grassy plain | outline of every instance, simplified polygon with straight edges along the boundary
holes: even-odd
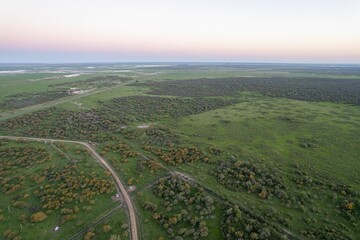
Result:
[[[91,140],[96,142],[96,149],[114,168],[125,183],[136,188],[131,193],[135,205],[143,239],[156,239],[161,236],[167,239],[195,239],[200,233],[209,232],[203,239],[235,239],[243,234],[244,238],[279,239],[278,233],[292,239],[358,239],[360,235],[360,173],[360,107],[355,104],[344,104],[336,94],[345,92],[345,81],[360,79],[360,70],[356,66],[334,69],[330,66],[290,66],[268,65],[221,66],[205,65],[175,65],[167,67],[138,69],[130,73],[135,84],[114,87],[106,91],[63,103],[45,113],[25,115],[0,122],[0,132],[9,135],[38,135],[59,138]],[[236,91],[223,83],[234,77],[241,83],[243,77],[257,81],[255,77],[269,79],[298,79],[295,92],[281,97],[273,86],[269,85],[272,92],[261,93],[261,80],[256,87],[260,86],[260,92],[240,88]],[[189,221],[178,213],[186,207],[180,196],[186,196],[185,203],[193,196],[198,196],[205,188],[205,195],[214,200],[215,209],[211,214],[202,216],[196,211]],[[175,170],[194,179],[187,182],[194,192],[189,195],[180,183],[169,185],[170,191],[159,192],[162,177],[174,175]],[[252,218],[240,220],[235,233],[225,220],[229,203],[241,206],[241,211]],[[312,79],[321,79],[329,90],[321,92],[329,101],[317,101],[317,95],[306,83]],[[112,214],[108,221],[112,225],[119,225],[126,218]],[[231,175],[231,170],[222,167],[222,163],[234,164],[238,172]],[[95,227],[95,239],[101,239],[100,234],[103,222]],[[339,92],[326,82],[327,77],[339,86]],[[355,84],[351,101],[355,103],[358,84]],[[115,234],[123,235],[125,230],[114,231],[114,226],[112,231],[104,236]],[[271,181],[280,181],[279,187],[270,181],[268,171],[275,177]],[[173,198],[179,198],[179,205],[168,205]],[[202,86],[191,79],[205,79]],[[199,202],[193,209],[201,209],[205,205]],[[137,128],[144,124],[150,124],[150,128]],[[297,100],[303,93],[307,100]],[[201,227],[202,221],[206,222],[207,230]],[[221,83],[214,86],[209,80]],[[247,167],[237,167],[245,162]],[[224,182],[221,175],[228,176]],[[182,233],[183,227],[189,231]]]
[[[212,167],[208,167],[204,164],[178,167],[183,171],[194,177],[205,185],[235,201],[241,201],[247,208],[256,208],[260,212],[275,206],[280,211],[282,216],[291,220],[290,226],[295,229],[305,226],[303,220],[307,218],[311,219],[312,224],[320,223],[331,215],[334,222],[344,224],[356,237],[360,233],[356,230],[360,220],[357,218],[355,225],[351,224],[338,214],[340,206],[334,207],[334,201],[340,204],[341,194],[333,199],[333,192],[330,185],[342,183],[350,186],[358,192],[360,188],[359,160],[360,152],[359,148],[360,122],[359,108],[355,106],[325,103],[310,103],[299,101],[283,99],[276,99],[248,94],[244,96],[241,103],[226,108],[192,116],[173,123],[173,126],[188,144],[204,148],[215,146],[222,149],[225,154],[218,161],[235,158],[240,160],[253,159],[259,159],[266,165],[279,171],[288,185],[287,192],[295,198],[294,206],[285,206],[275,198],[269,201],[259,201],[257,197],[249,195],[246,190],[234,193],[223,189],[214,179]],[[302,187],[297,186],[292,180],[295,170],[294,166],[298,166],[312,178],[329,186],[329,188],[320,188],[316,186]],[[296,205],[296,198],[303,194],[309,195],[309,202],[304,204],[305,210]],[[315,142],[316,146],[312,148],[302,148],[303,141]],[[315,213],[310,209],[316,209]]]

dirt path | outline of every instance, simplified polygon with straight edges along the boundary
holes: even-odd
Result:
[[[56,142],[71,143],[83,145],[92,155],[95,158],[111,173],[124,198],[124,199],[129,211],[130,224],[131,234],[131,239],[134,240],[138,240],[138,235],[136,217],[134,207],[129,195],[126,190],[125,186],[124,186],[114,170],[112,168],[106,161],[106,160],[99,155],[92,147],[92,146],[87,143],[79,141],[63,140],[43,138],[20,137],[10,136],[0,136],[0,139],[19,140],[33,141],[42,142],[47,142],[51,143]]]
[[[159,180],[163,178],[165,178],[172,175],[173,176],[178,177],[185,181],[193,186],[198,187],[200,186],[205,189],[206,192],[213,197],[223,203],[228,202],[230,202],[226,199],[225,201],[222,196],[217,193],[214,192],[209,188],[200,183],[196,180],[190,176],[186,174],[172,169],[168,167],[163,164],[158,162],[165,170],[167,170],[170,175],[161,176],[153,182],[145,187],[142,191],[150,187],[154,184]],[[304,238],[286,228],[279,224],[274,223],[276,224],[271,224],[277,229],[281,232],[282,231],[293,238],[293,239],[297,239],[301,240]],[[241,207],[242,210],[247,213],[253,216],[258,217],[253,212],[248,209]],[[145,155],[141,152],[138,151],[141,157],[142,157],[147,160],[151,159]]]
[[[119,205],[103,215],[99,217],[92,223],[84,229],[74,235],[70,238],[68,239],[72,240],[77,239],[82,235],[85,234],[88,230],[89,229],[95,226],[111,215],[116,211],[122,207],[123,206]]]

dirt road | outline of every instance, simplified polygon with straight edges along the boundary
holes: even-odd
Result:
[[[7,136],[0,136],[0,139],[18,140],[33,141],[43,142],[47,142],[51,143],[56,142],[70,143],[79,144],[85,146],[87,149],[92,155],[95,158],[110,172],[122,194],[124,198],[126,204],[128,208],[130,221],[131,237],[132,240],[138,240],[138,235],[136,217],[134,208],[130,197],[121,181],[114,170],[112,168],[92,147],[92,146],[87,143],[79,141],[63,140],[54,139],[40,138],[23,137]]]

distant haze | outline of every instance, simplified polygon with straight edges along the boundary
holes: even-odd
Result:
[[[82,62],[123,61],[250,61],[273,62],[360,62],[360,0],[150,0],[63,0],[59,1],[45,0],[0,0],[0,62]]]

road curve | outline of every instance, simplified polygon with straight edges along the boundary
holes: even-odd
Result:
[[[0,139],[21,140],[31,141],[46,142],[57,142],[70,143],[79,144],[85,146],[92,155],[95,158],[100,161],[103,166],[111,173],[124,198],[126,204],[128,208],[130,221],[131,235],[131,239],[134,240],[138,240],[138,235],[136,217],[134,207],[130,198],[130,197],[127,192],[126,189],[119,178],[116,173],[108,163],[87,143],[79,141],[65,140],[56,139],[40,138],[23,137],[9,136],[0,136]]]

